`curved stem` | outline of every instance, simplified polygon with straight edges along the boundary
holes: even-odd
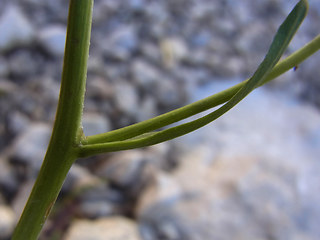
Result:
[[[81,136],[81,121],[83,106],[85,87],[87,63],[91,28],[91,20],[93,0],[71,0],[70,3],[65,53],[60,95],[54,127],[46,155],[38,176],[28,201],[12,237],[13,240],[30,240],[37,239],[40,232],[55,202],[62,185],[69,170],[76,158]]]
[[[249,94],[254,89],[263,83],[267,75],[277,63],[303,20],[307,12],[307,5],[305,1],[300,1],[288,16],[279,29],[274,39],[266,56],[252,77],[244,84],[242,88],[235,93],[228,102],[218,109],[211,113],[201,118],[181,125],[157,132],[152,132],[144,136],[143,136],[129,140],[119,140],[111,142],[90,144],[90,142],[85,145],[81,146],[80,157],[88,156],[100,153],[123,150],[148,146],[173,139],[186,134],[202,127],[213,121],[231,109]]]
[[[222,104],[228,101],[246,84],[248,80],[246,80],[232,87],[213,95],[193,103],[158,116],[126,127],[108,132],[87,137],[83,143],[84,145],[126,140],[148,132],[153,131],[184,119]],[[320,35],[319,35],[303,47],[276,65],[267,75],[257,87],[267,83],[298,65],[320,49]]]

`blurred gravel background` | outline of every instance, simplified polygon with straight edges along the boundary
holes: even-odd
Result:
[[[196,240],[204,239],[227,240],[318,240],[320,236],[320,176],[320,96],[320,55],[318,52],[295,70],[289,72],[271,84],[256,91],[229,113],[209,126],[179,139],[147,148],[104,155],[89,159],[81,159],[72,167],[50,219],[47,223],[40,239],[147,240]],[[104,132],[155,116],[221,90],[250,76],[263,58],[277,28],[297,1],[263,0],[178,0],[174,1],[134,0],[95,0],[83,126],[87,135]],[[10,239],[13,228],[22,210],[43,159],[53,123],[58,98],[65,39],[68,1],[0,0],[0,240]],[[310,12],[286,54],[292,53],[320,33],[320,3],[316,0],[310,0]]]

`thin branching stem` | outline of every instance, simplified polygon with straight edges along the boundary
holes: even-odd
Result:
[[[274,39],[266,56],[251,79],[245,82],[239,90],[235,91],[235,94],[231,96],[230,100],[221,107],[209,114],[199,119],[157,132],[148,132],[150,133],[133,139],[111,141],[96,143],[91,143],[92,139],[88,138],[86,143],[81,147],[80,156],[83,157],[111,151],[117,151],[148,146],[163,142],[184,135],[202,127],[213,121],[231,109],[250,93],[254,89],[263,83],[268,75],[274,67],[286,49],[301,23],[306,15],[308,6],[305,1],[300,1],[288,16],[279,29]],[[136,125],[132,127],[124,128],[136,134],[138,131],[134,132]],[[152,119],[144,123],[154,123],[153,128],[158,123],[153,119]],[[137,125],[143,131],[143,135],[146,132],[142,125]],[[124,129],[121,137],[128,136],[128,135]],[[161,116],[164,118],[169,116],[168,121],[170,121],[170,112],[169,115]],[[178,112],[177,118],[181,118],[178,113],[182,110],[177,110]],[[165,120],[160,123],[164,124]],[[202,102],[200,100],[200,107]],[[181,112],[184,113],[185,109]]]
[[[148,132],[153,131],[177,122],[222,104],[230,100],[232,96],[244,86],[249,79],[244,81],[218,93],[193,103],[155,117],[123,128],[100,134],[89,136],[86,139],[82,144],[89,144],[102,143],[125,140],[135,137]],[[259,86],[263,85],[283,74],[289,70],[300,64],[320,49],[320,34],[303,47],[292,54],[277,64],[267,76],[263,80]]]
[[[81,138],[81,121],[83,106],[87,68],[87,63],[89,47],[91,27],[93,0],[70,0],[65,55],[60,94],[55,123],[46,155],[38,176],[28,201],[12,237],[13,240],[36,240],[55,202],[67,174],[71,166],[77,157],[78,146]]]
[[[44,161],[31,194],[12,237],[13,240],[36,240],[55,202],[64,180],[73,162],[79,157],[86,157],[101,153],[117,151],[148,146],[172,139],[181,136],[197,129],[213,121],[232,108],[250,93],[253,89],[266,83],[294,67],[319,50],[320,46],[320,35],[305,46],[281,62],[277,64],[282,55],[306,14],[308,6],[307,0],[301,0],[289,15],[279,29],[265,58],[251,78],[228,89],[204,99],[162,115],[124,128],[101,134],[85,137],[82,132],[81,122],[83,107],[91,27],[93,0],[70,0],[66,45],[60,94],[56,117],[52,135]],[[198,119],[163,130],[154,131],[192,116],[222,104],[220,108]]]

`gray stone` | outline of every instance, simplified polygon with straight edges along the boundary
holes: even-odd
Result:
[[[92,221],[84,220],[78,220],[73,223],[66,234],[64,239],[67,240],[110,240],[141,240],[138,229],[137,224],[131,220],[121,217],[112,217],[108,218],[103,218],[96,220]]]
[[[118,187],[127,189],[127,192],[137,195],[137,191],[140,191],[141,184],[148,182],[153,175],[153,172],[159,169],[170,169],[170,160],[168,160],[168,156],[170,153],[170,144],[166,143],[162,143],[143,149],[135,149],[122,152],[114,154],[106,159],[100,163],[95,171],[95,174],[102,178],[107,180],[114,185]]]
[[[157,116],[157,109],[156,102],[154,98],[150,96],[148,96],[141,100],[140,106],[137,113],[136,120],[138,122]]]
[[[212,38],[210,31],[204,30],[202,30],[197,34],[193,36],[190,36],[190,41],[191,39],[192,46],[197,47],[206,47],[208,43],[209,43]],[[193,56],[193,51],[192,53],[192,58],[190,57],[192,60]]]
[[[12,82],[5,79],[0,79],[0,95],[4,95],[11,94],[18,89],[18,86]]]
[[[193,20],[196,21],[206,19],[213,15],[218,13],[220,11],[219,7],[220,8],[219,4],[209,4],[204,1],[196,1],[191,9],[191,15]]]
[[[86,188],[81,189],[81,191],[78,195],[79,203],[78,209],[79,213],[78,214],[84,217],[92,219],[95,218],[99,218],[113,215],[123,213],[124,209],[123,208],[123,204],[126,204],[125,199],[122,193],[109,187],[105,180],[101,180],[93,186],[90,186]]]
[[[114,89],[112,84],[107,81],[107,79],[100,77],[94,77],[90,79],[87,84],[87,96],[94,99],[98,99],[102,101],[106,101],[111,100],[114,94]]]
[[[73,164],[69,171],[64,183],[62,187],[62,191],[67,192],[77,191],[81,191],[85,189],[95,186],[97,186],[102,183],[101,182],[97,177],[93,175],[85,168],[77,164]]]
[[[250,25],[241,32],[241,34],[235,43],[235,46],[238,52],[240,52],[242,57],[246,59],[247,71],[252,74],[256,69],[263,58],[272,40],[272,36],[276,33],[265,27],[265,23],[259,21],[257,22],[253,21]],[[257,54],[252,54],[253,51]]]
[[[171,169],[171,165],[172,163],[170,158],[172,157],[171,154],[173,153],[172,148],[172,144],[169,142],[165,142],[158,144],[150,146],[151,147],[146,148],[145,154],[151,164],[155,166],[155,168],[160,169],[167,169],[165,170]]]
[[[189,64],[189,65],[201,67],[208,65],[208,61],[210,60],[210,54],[204,48],[200,48],[198,49],[194,49],[192,52],[192,57],[186,59],[185,62]]]
[[[320,167],[318,159],[319,151],[320,114],[314,108],[295,103],[275,93],[270,93],[264,90],[258,90],[250,96],[224,117],[219,119],[213,124],[182,140],[176,141],[185,144],[184,154],[180,156],[179,165],[162,183],[158,180],[151,182],[138,201],[137,215],[142,227],[142,233],[145,239],[184,239],[188,240],[209,239],[275,239],[279,240],[292,239],[303,239],[316,240],[320,233],[317,226],[320,219],[320,209],[317,203],[320,199],[317,189],[320,181],[318,174]],[[218,83],[212,88],[205,86],[208,93],[212,93],[212,89],[219,90]],[[155,173],[155,179],[159,179],[159,173]]]
[[[117,213],[117,203],[114,202],[114,198],[117,199],[117,197],[113,192],[108,190],[105,184],[100,183],[95,186],[90,188],[85,191],[82,192],[81,199],[79,206],[79,213],[82,216],[89,218],[99,218],[113,215]]]
[[[310,0],[310,4],[309,2],[311,9],[314,9],[312,10],[317,11],[319,17],[320,15],[320,3],[318,1],[314,0]]]
[[[14,228],[16,219],[15,220],[15,215],[12,209],[7,206],[3,205],[0,205],[0,220],[1,218],[0,225],[0,237],[1,239],[5,239],[9,237],[12,233]]]
[[[80,203],[79,210],[81,214],[81,216],[92,219],[93,218],[97,218],[109,216],[110,216],[116,213],[115,208],[112,203],[106,201],[102,199],[96,199],[93,201],[83,201]]]
[[[265,163],[271,159],[239,158],[223,158],[205,166],[197,163],[194,159],[193,163],[187,163],[181,168],[165,181],[158,181],[143,194],[138,209],[138,216],[143,230],[142,235],[147,239],[222,239],[268,239],[269,235],[276,239],[292,239],[297,236],[304,235],[315,240],[318,232],[312,222],[318,222],[315,217],[318,213],[311,213],[308,217],[304,217],[306,206],[296,199],[303,197],[292,184],[296,182],[297,172],[285,166],[280,166],[276,163]],[[305,233],[305,227],[313,229],[309,233]],[[306,226],[301,226],[300,221],[305,221]],[[309,203],[314,200],[308,199]]]
[[[155,90],[155,97],[158,102],[162,107],[172,109],[176,107],[180,106],[184,104],[187,96],[187,91],[181,83],[178,88],[178,86],[174,79],[166,79],[166,78],[161,80],[161,82],[157,82],[157,84]]]
[[[141,60],[135,60],[132,65],[131,74],[132,72],[133,79],[137,82],[138,86],[147,91],[154,91],[155,85],[158,80],[159,82],[161,78],[160,74],[156,68],[149,63],[145,61]]]
[[[240,76],[246,74],[247,68],[246,69],[246,64],[241,57],[237,56],[231,57],[233,56],[227,56],[228,60],[224,62],[225,64],[225,66],[223,66],[227,69],[224,75],[224,76],[229,77],[235,77]]]
[[[133,10],[136,11],[143,11],[146,4],[145,0],[132,0],[128,2],[128,7]]]
[[[22,213],[26,203],[32,190],[32,188],[34,184],[34,179],[28,179],[27,181],[21,184],[20,183],[19,189],[12,202],[11,205],[14,211],[15,215],[15,216],[20,217]]]
[[[169,18],[170,20],[169,13],[165,5],[160,3],[161,2],[153,2],[151,3],[146,5],[145,8],[146,15],[148,16],[152,25],[152,26],[149,25],[148,29],[150,32],[149,34],[155,39],[159,39],[165,35],[166,35],[166,30],[167,30],[166,26],[166,22]]]
[[[18,189],[19,186],[18,179],[15,178],[15,174],[14,169],[8,162],[8,160],[7,158],[3,156],[4,157],[0,157],[0,190],[1,188],[3,194],[8,197],[13,195],[14,194],[15,194]],[[0,203],[1,205],[1,200]]]
[[[298,96],[302,97],[302,98],[315,104],[320,107],[320,99],[319,94],[320,88],[319,77],[320,70],[317,66],[316,61],[317,63],[320,59],[319,54],[317,54],[313,56],[313,61],[311,61],[303,67],[303,72],[299,72],[297,68],[297,73],[299,76],[299,80],[302,85],[302,90]]]
[[[30,120],[22,113],[18,111],[13,111],[9,114],[8,119],[8,129],[12,135],[17,135],[25,131],[30,124]]]
[[[136,214],[140,223],[141,233],[144,239],[148,240],[157,239],[185,239],[179,233],[179,229],[175,226],[181,222],[175,218],[175,216],[173,208],[181,201],[183,194],[183,190],[177,181],[168,174],[157,172],[154,176],[153,181],[149,182],[149,186],[141,196],[136,209]]]
[[[17,46],[26,45],[31,43],[35,35],[35,31],[32,25],[28,19],[24,15],[20,9],[14,5],[10,5],[3,11],[3,15],[0,18],[0,33],[1,31],[0,40],[0,51],[7,50],[11,49]]]
[[[152,187],[147,188],[141,198],[137,207],[137,213],[140,218],[146,218],[150,217],[145,214],[154,207],[156,202],[164,205],[166,204],[171,205],[178,202],[181,197],[183,193],[182,189],[178,182],[171,176],[165,173],[161,172],[157,172],[154,176],[152,181],[150,182]]]
[[[43,61],[42,57],[35,52],[33,52],[28,49],[22,49],[20,50],[15,52],[11,54],[8,58],[8,65],[10,72],[10,74],[14,77],[19,79],[20,80],[24,79],[28,79],[28,77],[33,77],[41,71],[41,67],[43,63]]]
[[[127,25],[127,26],[118,27],[115,31],[111,33],[110,37],[108,37],[107,41],[103,40],[103,44],[102,48],[103,48],[106,56],[114,59],[123,61],[127,60],[136,49],[138,45],[138,39],[136,31],[134,26]]]
[[[297,159],[305,154],[307,148],[310,153],[317,154],[318,152],[316,145],[311,145],[308,139],[312,139],[317,142],[312,136],[316,136],[320,126],[319,125],[320,120],[319,113],[311,106],[300,104],[293,99],[288,98],[284,93],[271,93],[262,89],[257,89],[231,111],[227,115],[227,117],[223,117],[217,120],[209,127],[198,131],[199,135],[195,134],[191,137],[197,138],[202,133],[206,136],[201,140],[211,142],[211,147],[217,146],[216,152],[229,152],[229,154],[239,155],[239,151],[249,151],[254,148],[254,152],[258,152],[266,154],[266,156],[282,156],[283,159]],[[236,82],[217,82],[203,86],[202,96],[210,95],[231,85]],[[246,136],[247,141],[240,140],[242,135]],[[281,146],[288,149],[285,151],[277,146]],[[292,149],[295,149],[295,154],[290,154]],[[245,119],[245,124],[238,119]],[[220,136],[211,139],[211,136]],[[273,141],[266,141],[271,138]],[[197,95],[197,91],[193,92]],[[193,100],[199,99],[195,97]],[[304,129],[300,131],[297,129]]]
[[[141,47],[141,51],[145,57],[149,60],[153,61],[154,62],[160,63],[162,61],[161,50],[160,52],[160,47],[154,43],[144,42]]]
[[[125,152],[113,155],[113,156],[101,165],[99,167],[96,172],[97,175],[106,179],[112,183],[120,187],[126,187],[129,189],[141,181],[142,173],[145,164],[148,159],[142,151],[136,150],[125,151]]]
[[[49,77],[43,77],[45,78],[36,79],[38,80],[34,81],[35,86],[39,87],[42,91],[42,96],[44,100],[46,95],[47,97],[48,95],[48,102],[54,105],[55,108],[58,102],[60,91],[60,84],[56,82],[53,78]]]
[[[115,85],[115,97],[116,107],[121,111],[126,114],[130,116],[135,116],[138,108],[138,103],[139,99],[138,98],[137,92],[133,85],[127,82],[123,81],[117,81]]]
[[[105,66],[103,60],[102,55],[94,53],[90,53],[90,57],[88,59],[88,66],[87,66],[89,75],[91,73],[97,74],[96,75],[98,76],[92,76],[88,82],[89,85],[93,80],[94,79],[102,78],[102,76],[106,75],[104,74],[105,70]],[[103,80],[105,80],[104,78]]]
[[[66,32],[66,27],[64,26],[58,25],[54,25],[52,26],[48,26],[40,31],[39,34],[39,40],[42,45],[48,52],[54,56],[59,57],[63,57],[65,48]]]
[[[109,120],[106,117],[96,113],[84,113],[82,121],[84,134],[87,136],[103,133],[110,131],[111,128]]]
[[[110,15],[114,14],[118,11],[117,10],[121,9],[121,2],[116,1],[104,1],[100,2],[98,1],[96,2],[95,2],[93,10],[93,25],[94,27],[96,23],[98,26],[101,22],[103,25],[107,25],[106,24],[109,19]],[[97,28],[93,27],[93,31]]]
[[[9,68],[7,63],[4,58],[0,57],[0,77],[6,77],[9,73]]]
[[[49,125],[41,123],[34,123],[24,132],[15,140],[10,151],[10,160],[28,165],[34,174],[39,170],[46,152],[51,133],[52,129]]]

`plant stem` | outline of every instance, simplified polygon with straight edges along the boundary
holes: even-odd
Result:
[[[248,79],[244,81],[218,93],[193,103],[155,117],[123,128],[100,134],[88,136],[84,145],[98,144],[103,143],[121,141],[126,140],[153,131],[184,119],[224,103],[228,101],[247,83]],[[305,60],[320,49],[320,34],[303,47],[292,54],[288,57],[277,64],[272,70],[263,80],[259,86],[267,83],[303,62]]]
[[[78,147],[82,136],[81,119],[82,115],[84,98],[88,56],[91,28],[93,0],[70,0],[65,53],[59,101],[53,131],[45,158],[30,196],[12,237],[13,240],[30,240],[37,239],[40,232],[55,202],[67,174],[72,164],[76,160]]]
[[[266,56],[252,77],[244,83],[240,89],[236,90],[227,102],[223,106],[207,115],[196,120],[163,130],[156,132],[141,133],[144,134],[132,139],[123,139],[112,141],[110,141],[110,134],[107,142],[94,142],[101,140],[99,137],[105,138],[108,134],[108,133],[87,138],[85,143],[80,147],[81,149],[79,156],[81,157],[85,157],[101,153],[124,150],[148,146],[164,142],[189,133],[206,125],[213,121],[231,109],[250,93],[255,88],[263,84],[270,74],[292,39],[307,13],[308,7],[307,2],[302,0],[296,6],[281,25],[274,39]],[[133,128],[140,128],[144,132],[143,125],[149,128],[170,122],[173,114],[172,113],[162,117],[162,121],[156,121],[153,119],[141,123],[141,125],[136,124],[131,127],[124,128],[122,133],[121,130],[117,131],[122,134],[117,136],[122,138],[129,135],[128,131],[132,134],[136,134],[140,131]],[[190,113],[190,111],[184,111],[188,108],[192,108],[194,104],[192,104],[180,110],[176,110],[175,113],[179,113],[174,117],[179,118],[181,115]],[[200,101],[200,109],[204,102]],[[220,97],[225,97],[226,93]],[[116,133],[111,138],[116,136]],[[274,76],[278,74],[275,72]]]
[[[55,202],[69,169],[77,157],[83,157],[105,152],[116,151],[152,145],[164,141],[180,136],[206,125],[230,109],[245,97],[253,89],[275,78],[302,61],[319,49],[319,36],[306,47],[289,57],[281,63],[275,66],[287,45],[306,14],[307,6],[307,0],[301,0],[287,19],[278,32],[266,57],[252,78],[217,94],[187,106],[157,117],[125,128],[86,138],[82,132],[81,120],[83,108],[87,67],[91,27],[93,0],[70,0],[67,36],[60,95],[55,122],[52,135],[44,161],[28,201],[12,237],[13,240],[19,240],[23,239],[32,240],[37,238]],[[225,102],[227,103],[215,111],[201,118],[188,123],[157,132],[152,131],[196,114]]]

